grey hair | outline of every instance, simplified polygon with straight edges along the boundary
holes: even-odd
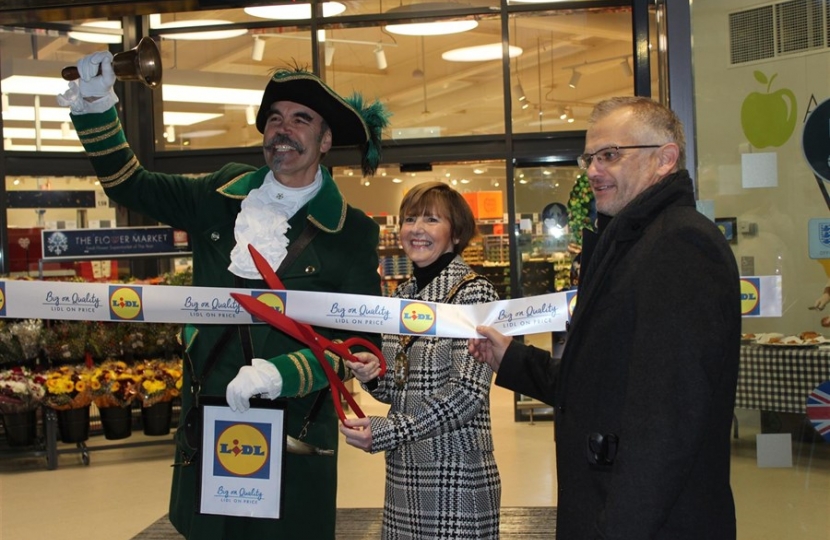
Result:
[[[631,110],[638,125],[635,126],[635,134],[643,144],[652,143],[660,143],[665,144],[671,142],[675,143],[679,149],[677,168],[682,169],[686,167],[686,145],[683,124],[677,115],[669,108],[658,102],[646,97],[628,96],[621,96],[607,99],[600,102],[595,106],[588,119],[588,123],[593,124],[615,111],[619,109],[627,108]],[[656,136],[663,140],[657,141],[644,139],[650,136]]]

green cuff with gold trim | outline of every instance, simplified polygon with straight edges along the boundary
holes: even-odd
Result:
[[[303,349],[298,351],[278,356],[267,360],[278,369],[282,378],[282,389],[279,397],[300,397],[327,387],[329,384],[324,371],[310,349]],[[325,357],[338,375],[342,380],[346,369],[340,357],[326,350]]]

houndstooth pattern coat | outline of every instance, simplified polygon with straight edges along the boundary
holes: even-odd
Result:
[[[372,452],[386,451],[386,479],[382,537],[387,540],[415,539],[498,539],[501,479],[494,459],[489,402],[492,372],[488,366],[479,363],[468,354],[466,340],[420,336],[408,349],[409,375],[402,389],[395,385],[391,365],[401,346],[399,336],[388,335],[384,337],[383,354],[390,363],[389,370],[372,393],[375,398],[391,405],[387,417],[371,417]],[[443,302],[453,286],[472,270],[461,258],[457,257],[418,294],[414,278],[399,286],[393,297],[436,302]],[[493,285],[485,279],[477,279],[464,284],[450,303],[467,304],[490,302],[498,299]]]

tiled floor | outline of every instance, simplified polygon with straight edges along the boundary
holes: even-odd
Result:
[[[59,455],[58,470],[46,471],[44,458],[0,458],[0,540],[128,540],[167,512],[172,445],[90,451],[90,465],[85,467],[77,453]],[[758,468],[756,464],[755,435],[758,431],[758,413],[746,411],[741,414],[741,436],[733,445],[733,484],[737,503],[740,540],[830,539],[830,444],[794,445],[792,468]],[[503,481],[503,506],[552,506],[556,504],[552,422],[537,421],[534,425],[513,422],[512,393],[494,386],[492,394],[493,422],[497,458]],[[339,459],[340,476],[338,502],[339,507],[378,507],[382,504],[383,460],[382,455],[368,455],[343,444]],[[366,395],[358,395],[359,403],[368,414],[380,414],[384,409]],[[106,444],[99,436],[88,444]],[[130,441],[144,440],[143,436],[134,434]]]

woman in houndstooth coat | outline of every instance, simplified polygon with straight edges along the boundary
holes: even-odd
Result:
[[[378,400],[391,405],[387,416],[347,420],[341,428],[347,443],[373,453],[384,451],[386,455],[386,479],[382,534],[383,539],[498,539],[501,481],[494,458],[489,403],[492,372],[489,367],[474,360],[467,351],[466,340],[434,337],[385,335],[382,352],[388,363],[386,375],[379,376],[379,360],[369,353],[358,353],[365,364],[346,362],[365,388]],[[474,304],[498,300],[492,283],[472,272],[460,255],[476,232],[474,216],[461,195],[445,184],[435,182],[418,185],[407,193],[401,205],[401,245],[413,264],[414,276],[399,286],[393,297],[433,303]],[[402,305],[402,321],[405,325],[421,312],[416,303],[410,315]]]

